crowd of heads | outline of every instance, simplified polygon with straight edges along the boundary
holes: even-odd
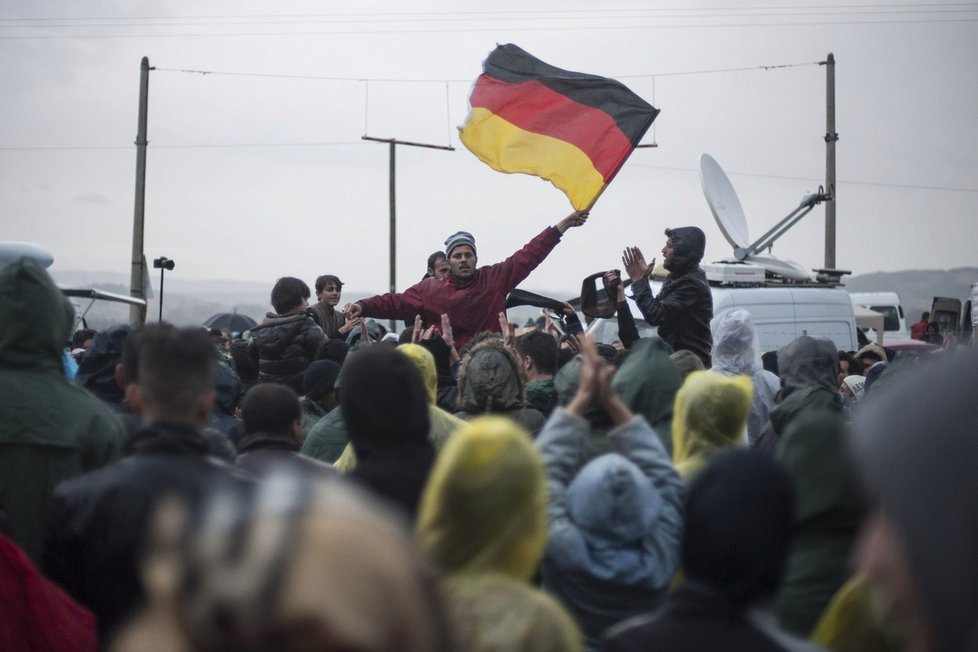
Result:
[[[58,333],[65,352],[78,357],[77,385],[88,388],[122,425],[118,449],[104,460],[96,482],[67,476],[55,495],[65,520],[48,526],[63,547],[50,549],[51,576],[87,608],[101,609],[79,590],[92,568],[55,563],[73,544],[64,529],[89,519],[144,512],[144,532],[131,532],[135,567],[98,569],[109,592],[116,573],[129,573],[139,587],[125,616],[99,632],[101,648],[130,652],[145,650],[628,650],[685,640],[709,647],[723,618],[731,641],[767,641],[771,649],[792,649],[787,636],[812,639],[840,651],[864,640],[908,640],[920,650],[968,650],[978,643],[978,558],[971,549],[978,533],[978,497],[973,480],[978,362],[972,351],[900,355],[874,344],[843,352],[829,340],[802,336],[764,360],[747,311],[731,310],[714,317],[712,365],[686,349],[674,351],[658,337],[607,346],[539,324],[476,335],[459,351],[440,329],[408,329],[392,342],[359,323],[360,340],[328,335],[311,313],[309,285],[285,276],[272,287],[271,312],[249,342],[166,324]],[[468,274],[477,264],[474,237],[459,231],[428,259],[427,276]],[[317,277],[314,290],[320,305],[336,308],[344,284],[334,275]],[[697,232],[666,232],[679,251],[703,249]],[[131,477],[115,471],[123,450],[137,463],[153,463]],[[127,496],[125,507],[100,504],[108,487]],[[881,614],[866,606],[882,590],[893,609]],[[698,605],[704,620],[690,625],[682,606]],[[105,521],[102,532],[120,546],[115,530],[130,525]],[[670,250],[667,268],[683,268],[683,257]],[[43,571],[49,559],[31,551]],[[838,614],[865,613],[857,623]]]

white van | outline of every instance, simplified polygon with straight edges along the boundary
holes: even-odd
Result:
[[[849,295],[853,304],[862,306],[884,315],[884,345],[887,340],[909,338],[909,332],[900,299],[896,292],[853,292]],[[871,332],[866,334],[872,338]]]
[[[711,287],[715,315],[732,308],[741,308],[748,311],[752,316],[762,352],[775,351],[802,335],[825,337],[832,340],[840,351],[858,350],[855,319],[852,303],[847,292],[840,287],[814,287],[806,285],[779,285],[755,287]],[[600,342],[610,343],[618,339],[617,317],[606,319],[595,319],[586,331]],[[655,336],[658,327],[648,326],[633,299],[627,298],[641,337]],[[662,282],[652,280],[652,293],[657,295]]]

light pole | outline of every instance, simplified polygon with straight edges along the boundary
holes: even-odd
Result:
[[[159,321],[162,321],[163,299],[164,274],[165,270],[173,270],[175,265],[174,261],[165,257],[160,257],[153,260],[154,268],[160,269],[161,278],[160,287],[159,310]]]

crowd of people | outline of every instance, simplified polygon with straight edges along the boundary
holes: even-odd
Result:
[[[506,298],[588,214],[577,211],[537,235],[502,263],[479,267],[475,236],[459,230],[428,260],[425,277],[402,293],[383,294],[340,307],[343,283],[335,274],[316,278],[313,292],[301,278],[281,277],[270,291],[271,313],[243,339],[163,323],[72,332],[73,310],[45,271],[26,258],[0,270],[0,650],[225,651],[230,650],[471,651],[793,650],[978,651],[978,486],[974,481],[978,450],[978,355],[970,348],[896,353],[874,344],[840,352],[832,341],[804,335],[775,352],[761,352],[749,312],[733,309],[715,315],[700,263],[706,239],[697,227],[668,228],[662,254],[668,277],[656,295],[647,281],[654,267],[634,245],[621,254],[631,293],[657,337],[639,339],[618,270],[600,274],[609,294],[602,314],[618,316],[619,339],[610,346],[585,337],[573,307],[523,293],[522,300],[556,313],[520,330],[505,318]],[[404,321],[403,331],[388,333],[371,318]]]

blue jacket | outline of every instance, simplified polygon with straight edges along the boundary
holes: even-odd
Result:
[[[589,423],[559,407],[540,433],[537,444],[548,472],[548,510],[549,532],[542,568],[544,588],[559,597],[577,618],[584,631],[588,650],[598,650],[606,629],[628,617],[647,612],[663,602],[668,586],[680,563],[682,483],[655,432],[640,415],[607,434],[614,452],[595,458],[576,473],[580,450],[589,432]]]

